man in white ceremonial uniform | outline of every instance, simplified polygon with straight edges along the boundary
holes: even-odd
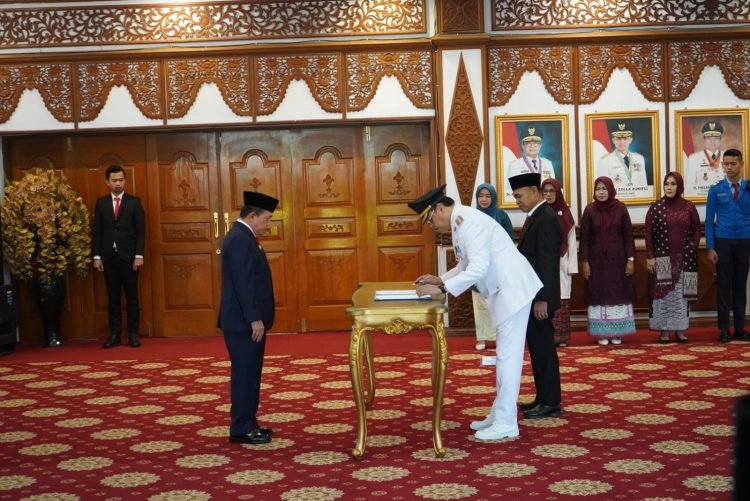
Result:
[[[725,178],[725,173],[722,165],[723,151],[720,146],[724,130],[722,125],[715,121],[709,121],[704,124],[701,130],[704,141],[704,150],[692,153],[688,158],[685,173],[685,195],[692,196],[706,196],[710,187]]]
[[[530,173],[539,173],[542,179],[556,179],[555,171],[552,163],[549,159],[539,156],[542,145],[543,136],[537,132],[535,127],[529,127],[526,134],[522,138],[521,144],[523,151],[521,157],[513,160],[508,164],[505,183],[506,183],[505,193],[511,193],[512,191],[508,179],[521,174]]]
[[[484,420],[471,422],[471,427],[478,439],[489,440],[518,437],[519,433],[516,406],[520,388],[525,336],[532,303],[542,284],[528,261],[517,249],[505,230],[493,219],[477,209],[456,203],[444,194],[445,184],[409,203],[409,207],[420,215],[423,223],[428,221],[435,232],[452,232],[452,241],[458,265],[441,276],[423,275],[416,280],[418,295],[436,297],[446,292],[456,297],[473,286],[481,294],[486,297],[491,323],[496,332],[496,396],[488,416]]]
[[[616,129],[611,132],[611,140],[614,147],[613,151],[605,155],[597,162],[596,177],[604,176],[610,178],[613,182],[617,191],[624,190],[623,193],[627,193],[628,188],[648,188],[645,159],[641,154],[628,150],[633,140],[633,133],[626,123],[618,123]]]

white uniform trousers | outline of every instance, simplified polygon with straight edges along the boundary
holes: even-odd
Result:
[[[517,402],[520,390],[521,379],[524,355],[524,350],[527,326],[533,300],[505,320],[496,328],[496,390],[497,394],[492,407],[491,414],[496,424],[512,426],[517,426]]]

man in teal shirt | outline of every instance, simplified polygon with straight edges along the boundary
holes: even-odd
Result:
[[[723,343],[729,341],[729,314],[730,292],[735,331],[733,337],[741,340],[750,341],[750,335],[744,331],[747,278],[750,267],[750,190],[750,185],[742,177],[744,166],[742,154],[739,150],[730,149],[725,151],[722,162],[726,178],[713,185],[708,191],[706,211],[705,234],[709,260],[716,264],[717,278],[717,319],[720,332],[719,341]]]

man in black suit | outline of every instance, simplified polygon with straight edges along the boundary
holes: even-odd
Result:
[[[271,270],[265,254],[257,239],[268,231],[278,200],[260,192],[243,192],[244,205],[237,220],[226,236],[222,248],[222,276],[221,297],[218,327],[222,329],[231,363],[231,377],[230,388],[231,398],[229,443],[261,444],[271,442],[272,429],[259,426],[256,416],[259,404],[262,370],[267,331],[274,325],[275,305]]]
[[[532,419],[561,415],[561,388],[558,358],[554,341],[552,318],[556,309],[560,306],[559,256],[562,239],[562,232],[558,217],[554,211],[545,201],[540,188],[541,176],[537,173],[528,173],[508,178],[518,207],[528,214],[521,233],[518,245],[518,249],[527,259],[543,284],[534,300],[527,328],[526,338],[531,360],[536,390],[536,398],[532,402],[520,405],[525,417]]]
[[[111,193],[96,201],[93,232],[93,267],[99,271],[103,271],[108,295],[108,310],[110,334],[103,347],[110,348],[121,344],[122,317],[121,308],[121,293],[124,288],[127,305],[127,330],[130,347],[141,347],[138,330],[140,311],[138,299],[138,271],[144,261],[145,233],[145,212],[139,198],[124,192],[126,173],[120,165],[111,165],[106,170],[106,183]]]

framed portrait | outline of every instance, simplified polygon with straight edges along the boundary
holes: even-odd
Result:
[[[744,156],[748,146],[748,109],[731,108],[733,109],[675,110],[676,154],[676,170],[683,176],[685,184],[684,198],[697,202],[705,202],[709,187],[725,177],[722,162],[724,151],[734,148],[740,150]],[[742,175],[747,177],[747,171]]]
[[[617,198],[626,204],[637,204],[650,203],[660,196],[660,161],[658,129],[658,111],[638,111],[634,112],[594,113],[586,114],[586,137],[588,194],[593,198],[595,178],[606,176],[612,180],[617,191]]]
[[[560,183],[566,199],[570,201],[569,138],[568,116],[561,114],[551,114],[547,115],[504,115],[495,117],[496,147],[496,175],[499,207],[508,208],[517,208],[508,179],[521,173],[539,172],[543,179],[554,178]]]

